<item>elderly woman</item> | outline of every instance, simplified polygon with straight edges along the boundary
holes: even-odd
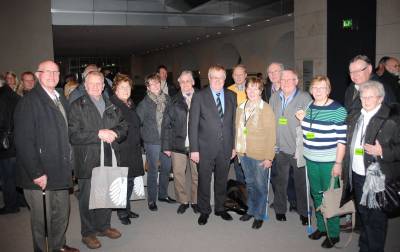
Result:
[[[176,201],[168,196],[167,192],[169,181],[169,176],[171,168],[171,160],[166,154],[161,151],[161,128],[165,109],[170,101],[170,97],[161,91],[161,81],[159,76],[155,73],[149,75],[145,77],[145,82],[147,89],[147,94],[143,100],[139,104],[137,108],[137,112],[141,122],[141,135],[146,153],[146,157],[149,167],[147,177],[148,201],[148,206],[151,211],[157,211],[158,209],[156,202],[157,198],[157,185],[158,167],[160,163],[160,169],[158,195],[158,200],[163,202],[172,203]]]
[[[137,114],[133,102],[130,98],[133,84],[132,80],[126,75],[122,74],[118,74],[115,78],[113,84],[114,95],[110,99],[111,102],[120,109],[125,120],[128,124],[128,136],[119,146],[120,166],[128,167],[128,177],[127,200],[126,209],[118,209],[117,212],[119,218],[122,224],[127,225],[131,224],[130,218],[138,218],[139,215],[131,211],[130,198],[132,194],[134,183],[134,178],[140,176],[144,175],[144,171],[141,148],[140,135],[140,120]]]
[[[359,243],[360,251],[384,251],[386,234],[388,219],[387,215],[380,209],[372,209],[360,204],[366,175],[367,168],[374,162],[378,162],[381,168],[382,173],[386,176],[385,182],[399,178],[400,174],[400,116],[398,108],[390,107],[383,103],[385,92],[382,84],[375,81],[368,81],[360,86],[360,97],[363,108],[348,119],[348,127],[347,142],[349,147],[346,150],[342,175],[344,182],[344,186],[341,204],[342,205],[348,201],[354,192],[356,208],[360,216],[360,221],[361,225]]]
[[[329,79],[325,76],[315,76],[311,82],[310,88],[310,92],[314,99],[314,102],[310,104],[305,111],[301,110],[296,113],[297,118],[301,120],[301,124],[303,132],[304,154],[308,171],[308,176],[310,183],[310,191],[314,201],[314,205],[317,210],[322,201],[322,196],[321,192],[328,190],[332,176],[336,177],[341,174],[342,166],[342,161],[344,156],[346,139],[346,127],[345,122],[347,114],[345,108],[335,101],[329,98],[331,87]],[[325,248],[332,248],[339,240],[340,223],[338,217],[329,218],[327,222],[330,240],[326,238],[321,246]],[[308,236],[311,240],[317,240],[328,234],[325,226],[323,217],[320,211],[316,211],[317,225],[317,230]]]
[[[198,213],[197,198],[198,177],[197,166],[189,157],[189,149],[188,126],[189,111],[193,95],[195,91],[193,87],[194,83],[192,72],[186,70],[181,73],[178,79],[180,90],[171,100],[165,112],[162,127],[162,149],[166,155],[171,156],[174,178],[174,185],[176,198],[180,205],[177,210],[177,214],[183,214],[189,206],[190,202],[192,208],[195,213]],[[187,191],[186,182],[186,172],[189,164],[190,170],[191,178],[190,195]]]
[[[258,229],[262,226],[264,217],[266,212],[267,194],[267,177],[275,154],[274,149],[276,141],[276,135],[275,116],[270,106],[260,98],[263,90],[263,84],[262,80],[255,78],[250,78],[246,85],[247,100],[238,107],[236,113],[236,151],[238,155],[244,171],[248,194],[248,212],[239,219],[243,221],[247,221],[254,217],[254,221],[252,225],[252,229]]]

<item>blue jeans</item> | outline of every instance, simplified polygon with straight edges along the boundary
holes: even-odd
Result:
[[[265,169],[260,165],[261,161],[251,158],[247,156],[239,156],[245,176],[246,186],[248,194],[248,198],[247,202],[248,206],[248,210],[247,214],[252,215],[257,220],[263,220],[265,216],[266,212],[267,196],[268,191],[267,189],[268,185],[267,182],[269,169]]]
[[[157,182],[158,170],[160,171],[159,178],[158,194],[158,198],[165,198],[168,196],[168,192],[169,176],[171,168],[171,160],[168,156],[161,152],[161,145],[147,144],[145,143],[144,145],[146,153],[146,158],[149,166],[147,173],[147,179],[148,201],[149,203],[156,202],[157,198]],[[157,168],[160,163],[160,170]]]

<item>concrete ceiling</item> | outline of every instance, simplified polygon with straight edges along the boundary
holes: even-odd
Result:
[[[133,54],[142,55],[177,47],[223,36],[260,26],[269,25],[280,21],[285,16],[293,12],[293,0],[256,0],[248,1],[236,0],[228,1],[212,0],[208,1],[202,0],[73,0],[66,1],[62,0],[52,0],[52,12],[54,51],[57,56],[85,56],[102,55],[106,56],[129,55]]]

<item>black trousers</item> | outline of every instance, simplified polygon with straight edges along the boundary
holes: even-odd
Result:
[[[89,203],[91,183],[91,179],[78,179],[79,191],[78,199],[79,201],[79,208],[81,223],[81,233],[83,237],[91,235],[95,235],[97,232],[101,232],[105,230],[110,227],[110,223],[111,219],[112,209],[97,209],[89,210]]]
[[[223,155],[222,151],[220,151],[215,159],[212,159],[202,156],[200,151],[200,161],[198,167],[198,198],[197,200],[200,213],[206,214],[210,214],[212,212],[210,202],[210,190],[212,174],[214,171],[214,201],[215,205],[214,208],[215,212],[225,211],[224,205],[223,205],[226,198],[226,189],[228,173],[229,173],[230,158]]]
[[[358,213],[359,211],[361,229],[360,230],[360,235],[359,242],[360,252],[383,252],[384,250],[386,235],[387,231],[388,221],[387,215],[383,212],[377,209],[370,209],[366,207],[359,204],[361,200],[363,187],[365,181],[365,177],[357,174],[353,172],[352,177],[353,185],[357,207]]]

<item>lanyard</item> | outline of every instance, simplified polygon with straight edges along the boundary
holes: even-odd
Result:
[[[247,123],[251,117],[255,112],[256,107],[257,105],[251,110],[247,119],[246,118],[246,108],[248,100],[246,100],[244,107],[244,127],[246,127]]]
[[[282,103],[282,116],[284,116],[284,111],[285,113],[286,108],[290,102],[294,99],[298,92],[298,91],[297,87],[295,93],[291,96],[288,97],[288,99],[285,99],[284,95],[280,96]]]
[[[313,109],[310,107],[310,130],[312,129],[312,125],[313,121],[317,118],[318,115],[321,110],[318,110],[313,119],[312,114]],[[329,98],[327,98],[327,99],[323,105],[324,106],[326,105],[329,100]]]

